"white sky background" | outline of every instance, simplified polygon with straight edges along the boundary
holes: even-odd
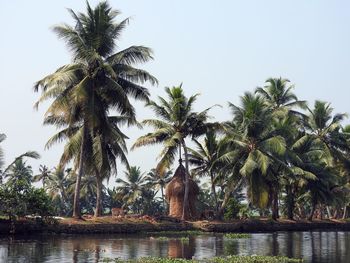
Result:
[[[149,71],[159,79],[160,85],[150,89],[153,100],[159,95],[164,96],[164,86],[179,85],[182,81],[187,96],[201,92],[195,110],[201,110],[213,104],[221,104],[224,108],[217,108],[212,111],[212,116],[221,121],[230,117],[227,102],[239,103],[239,97],[246,91],[252,91],[257,86],[261,86],[268,77],[286,77],[296,84],[296,93],[300,99],[308,100],[311,107],[315,98],[331,102],[336,112],[349,112],[350,42],[350,1],[302,0],[208,1],[210,0],[176,1],[152,0],[146,1],[127,0],[121,1],[110,0],[112,7],[122,11],[119,21],[129,16],[133,17],[117,45],[124,49],[131,45],[144,45],[153,48],[155,60],[141,67]],[[41,106],[38,112],[32,108],[39,95],[32,92],[33,83],[61,66],[70,62],[70,55],[63,41],[59,40],[51,30],[52,26],[64,22],[70,24],[74,23],[65,8],[85,12],[85,1],[53,0],[41,0],[25,1],[16,0],[6,1],[2,0],[0,6],[0,109],[1,114],[0,133],[5,133],[8,138],[2,145],[5,151],[7,163],[24,151],[36,149],[43,157],[37,161],[28,161],[37,173],[40,163],[53,168],[57,163],[62,149],[62,144],[44,151],[44,146],[48,138],[55,133],[55,128],[42,125],[43,117],[47,104]],[[140,166],[146,172],[155,166],[160,147],[146,147],[129,153],[130,164]],[[148,130],[131,129],[125,131],[130,138],[129,145]],[[153,117],[153,113],[137,103],[138,120]],[[94,7],[98,1],[90,1]]]

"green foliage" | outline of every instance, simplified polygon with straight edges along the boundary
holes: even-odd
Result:
[[[59,165],[63,167],[73,160],[77,171],[73,208],[73,216],[80,217],[80,184],[83,174],[93,175],[97,177],[99,184],[96,197],[96,215],[99,216],[101,212],[102,180],[117,172],[116,158],[128,167],[128,162],[126,156],[127,149],[125,141],[127,136],[121,132],[120,125],[126,124],[131,125],[136,124],[136,114],[130,98],[147,102],[149,98],[149,91],[141,85],[149,81],[152,85],[157,84],[157,79],[144,70],[133,67],[139,63],[144,63],[153,59],[151,49],[141,46],[132,46],[124,50],[117,51],[117,42],[129,19],[117,23],[116,18],[120,12],[111,8],[107,2],[102,2],[92,9],[88,2],[86,13],[75,13],[72,9],[68,9],[74,20],[74,26],[64,24],[55,26],[53,30],[59,37],[65,41],[72,54],[72,63],[63,66],[37,82],[34,87],[35,91],[42,91],[41,96],[35,105],[37,107],[45,101],[50,100],[52,102],[45,115],[44,124],[54,125],[60,129],[48,142],[46,146],[50,147],[56,142],[67,141]],[[109,112],[114,112],[118,116],[111,116]]]
[[[25,198],[27,203],[28,203],[27,207],[28,213],[34,215],[38,215],[42,217],[49,216],[53,215],[53,209],[52,205],[51,200],[43,188],[38,189],[34,188],[31,188],[31,189],[28,193],[27,197]]]
[[[224,236],[227,239],[243,239],[250,238],[251,236],[250,234],[240,233],[225,233]]]
[[[106,258],[101,262],[110,262],[123,263],[121,262],[130,263],[212,263],[269,263],[300,263],[304,261],[300,259],[294,259],[285,257],[277,256],[229,256],[227,257],[218,257],[210,259],[198,260],[179,259],[175,258],[174,259],[168,258],[153,258],[151,257],[147,258],[143,258],[131,260],[127,260],[115,259]]]
[[[222,263],[272,263],[300,263],[304,261],[301,259],[295,259],[279,256],[230,256],[226,258],[215,258],[207,262]]]
[[[224,219],[227,220],[238,219],[240,215],[240,211],[243,207],[243,205],[234,198],[230,198],[225,210]]]
[[[53,209],[50,197],[46,194],[44,189],[37,189],[29,185],[25,184],[21,181],[19,181],[15,188],[13,185],[2,185],[0,188],[0,200],[2,200],[0,204],[0,214],[6,215],[13,219],[20,216],[31,215],[44,217],[53,215]],[[17,190],[22,189],[19,191]]]
[[[162,172],[170,167],[170,165],[174,162],[177,150],[181,147],[183,147],[184,138],[191,137],[195,138],[205,133],[207,127],[206,122],[208,118],[208,113],[209,109],[199,112],[193,111],[194,102],[197,100],[198,94],[188,97],[185,96],[182,85],[179,86],[165,89],[168,99],[168,100],[159,96],[159,103],[151,101],[146,105],[152,109],[159,119],[149,119],[142,121],[143,125],[147,125],[153,127],[154,131],[138,138],[136,142],[134,143],[133,148],[149,145],[160,144],[164,146],[159,156],[160,161],[157,168],[158,172]]]

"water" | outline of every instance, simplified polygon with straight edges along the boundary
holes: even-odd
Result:
[[[278,232],[274,233],[264,233],[252,234],[250,238],[229,240],[221,234],[210,234],[194,236],[190,236],[188,242],[172,236],[167,240],[160,240],[149,235],[138,236],[134,235],[123,236],[111,234],[105,235],[55,235],[46,236],[40,235],[10,238],[6,237],[0,237],[0,262],[16,263],[21,262],[34,262],[38,263],[47,262],[98,262],[103,258],[108,257],[113,258],[118,257],[123,259],[130,258],[137,258],[146,256],[194,258],[200,259],[217,256],[238,255],[280,255],[297,258],[303,258],[305,262],[323,263],[328,262],[346,263],[350,262],[350,232]]]

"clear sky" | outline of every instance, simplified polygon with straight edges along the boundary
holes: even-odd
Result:
[[[213,104],[220,104],[224,107],[212,110],[212,115],[219,120],[226,120],[229,116],[227,100],[237,104],[243,92],[262,85],[267,78],[281,76],[289,79],[297,86],[295,91],[300,99],[308,100],[311,107],[315,99],[330,101],[337,112],[349,112],[350,42],[350,1],[326,0],[243,0],[239,1],[181,0],[174,1],[154,0],[109,0],[111,5],[122,12],[119,20],[131,16],[132,20],[118,44],[121,49],[133,45],[143,45],[151,47],[154,51],[154,61],[143,66],[160,80],[160,85],[150,89],[153,99],[158,95],[164,95],[164,86],[173,86],[182,82],[187,95],[202,93],[195,108],[201,110]],[[0,107],[1,116],[0,131],[9,137],[3,145],[7,162],[26,150],[37,150],[43,157],[38,161],[29,161],[36,172],[40,163],[52,167],[56,165],[63,146],[56,146],[49,150],[44,150],[45,141],[56,131],[53,127],[42,126],[43,115],[48,105],[42,105],[38,112],[33,109],[33,105],[39,95],[32,92],[33,83],[63,65],[70,62],[70,56],[64,43],[58,39],[51,30],[52,26],[63,22],[73,24],[66,8],[71,8],[76,11],[85,11],[85,1],[77,0],[28,0],[1,1],[0,12]],[[131,165],[139,165],[144,171],[154,167],[159,148],[152,147],[128,153]],[[137,110],[139,120],[153,116],[151,112],[138,103]],[[126,131],[130,138],[129,145],[139,136],[147,131],[133,128]],[[89,1],[93,7],[98,1]]]

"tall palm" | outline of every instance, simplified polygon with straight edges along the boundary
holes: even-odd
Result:
[[[146,179],[148,183],[151,187],[156,189],[156,190],[160,189],[161,193],[162,203],[163,201],[163,207],[166,212],[165,198],[164,195],[164,189],[167,184],[171,179],[172,171],[170,170],[162,172],[160,172],[156,169],[151,169],[151,171],[147,174]]]
[[[283,137],[286,144],[286,150],[284,155],[279,160],[283,163],[278,162],[274,165],[272,171],[277,179],[273,188],[278,190],[272,192],[276,194],[281,187],[285,187],[285,201],[288,219],[293,219],[293,213],[295,206],[296,192],[301,182],[318,179],[316,175],[312,173],[308,166],[313,163],[309,161],[311,157],[317,155],[320,159],[322,156],[322,150],[310,141],[299,140],[304,136],[305,133],[302,128],[300,115],[287,114],[283,118],[281,117],[274,121],[273,126],[275,133]],[[277,200],[278,196],[275,196],[273,206],[272,204],[274,217],[278,218],[278,202]]]
[[[74,199],[73,217],[80,218],[79,202],[81,177],[85,171],[84,164],[88,162],[96,131],[101,125],[100,123],[106,122],[108,114],[111,110],[117,110],[121,115],[129,117],[134,123],[135,117],[135,111],[129,100],[129,96],[139,100],[148,101],[149,92],[142,85],[146,80],[155,85],[158,81],[146,71],[133,67],[134,64],[146,62],[152,59],[151,49],[140,46],[132,46],[124,50],[115,53],[116,45],[122,31],[130,21],[126,19],[119,23],[114,21],[119,12],[111,8],[107,2],[101,2],[93,10],[87,2],[87,13],[75,13],[72,9],[68,9],[76,23],[74,27],[65,24],[54,27],[54,31],[66,42],[73,55],[73,62],[59,68],[56,72],[45,77],[36,83],[34,90],[42,89],[42,94],[36,105],[53,97],[53,101],[47,112],[44,123],[75,130],[81,128],[82,140],[80,146],[79,160],[77,162],[79,167],[76,180]]]
[[[231,123],[226,123],[226,134],[221,147],[226,148],[226,153],[221,156],[220,160],[226,162],[230,165],[232,171],[245,178],[248,183],[248,196],[252,203],[261,208],[265,208],[270,202],[269,192],[272,187],[275,180],[274,176],[271,172],[273,166],[285,152],[285,141],[283,137],[275,134],[272,123],[273,119],[272,114],[272,109],[265,104],[265,100],[260,96],[247,92],[241,99],[241,108],[230,103],[233,115],[233,119]]]
[[[140,167],[133,166],[129,166],[131,167],[126,171],[124,173],[126,180],[120,179],[122,178],[117,178],[116,183],[119,184],[116,189],[117,191],[121,193],[124,202],[123,207],[128,206],[134,203],[138,198],[142,196],[143,191],[146,184],[147,183],[146,178],[142,172],[141,171]]]
[[[181,85],[177,87],[165,88],[168,98],[168,100],[159,96],[159,104],[151,100],[147,105],[149,107],[153,110],[159,119],[148,119],[143,121],[143,124],[148,125],[154,128],[154,131],[138,138],[132,148],[143,146],[157,144],[163,144],[164,147],[160,155],[160,161],[157,169],[161,171],[170,166],[174,161],[177,151],[183,149],[185,157],[185,166],[186,172],[184,202],[182,219],[184,220],[189,217],[189,204],[188,200],[189,188],[189,166],[188,151],[186,145],[185,139],[189,137],[191,138],[195,138],[204,133],[207,128],[206,122],[208,118],[208,111],[210,108],[198,113],[193,111],[193,105],[197,98],[198,94],[192,96],[188,98],[185,96]],[[181,160],[181,152],[179,155]]]
[[[46,188],[49,178],[50,180],[51,173],[50,169],[45,165],[40,165],[39,168],[39,174],[35,175],[33,179],[34,182],[37,182],[42,181],[43,187],[44,188]]]
[[[211,183],[211,188],[212,194],[214,198],[216,209],[218,209],[218,200],[215,187],[216,187],[215,180],[219,172],[222,167],[218,161],[219,158],[222,153],[219,147],[219,141],[216,136],[215,132],[213,130],[209,130],[206,134],[203,142],[201,143],[195,139],[193,140],[196,146],[196,149],[189,148],[189,161],[194,167],[192,170],[196,175],[201,176],[209,176]]]
[[[266,84],[263,88],[259,87],[256,89],[255,93],[261,95],[264,99],[267,107],[271,107],[274,118],[274,124],[278,130],[280,126],[284,127],[292,121],[296,128],[304,117],[306,116],[297,110],[297,108],[302,109],[306,109],[307,105],[306,101],[302,101],[298,100],[297,96],[293,93],[294,85],[290,85],[289,79],[279,78],[270,78],[265,82]],[[271,169],[276,178],[275,183],[275,187],[270,190],[272,190],[271,194],[273,197],[273,202],[272,206],[273,218],[279,218],[278,205],[278,195],[281,179],[285,173],[284,166],[276,165]],[[277,133],[286,139],[290,139],[291,132],[285,129]],[[288,162],[284,163],[288,166]],[[294,127],[291,129],[295,131]]]

